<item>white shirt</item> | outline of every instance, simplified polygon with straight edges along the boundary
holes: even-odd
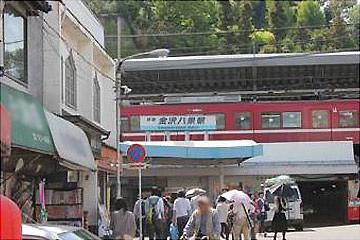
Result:
[[[177,218],[181,217],[188,216],[191,211],[191,207],[190,202],[188,199],[184,198],[177,198],[174,203],[173,210],[175,211],[176,217]]]
[[[217,204],[216,209],[218,213],[219,217],[220,223],[226,223],[227,221],[229,206],[229,205],[223,202],[221,202]]]

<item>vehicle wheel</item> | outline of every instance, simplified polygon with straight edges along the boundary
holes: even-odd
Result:
[[[295,230],[298,231],[303,231],[303,225],[302,224],[294,226]]]

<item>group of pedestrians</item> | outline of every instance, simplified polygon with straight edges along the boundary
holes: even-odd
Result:
[[[142,236],[151,239],[185,239],[218,239],[222,238],[228,240],[231,235],[233,240],[255,240],[258,234],[265,234],[265,221],[267,217],[267,213],[270,209],[268,204],[262,193],[254,194],[250,205],[246,206],[243,204],[235,204],[220,196],[217,198],[214,209],[212,203],[205,195],[198,195],[191,198],[187,198],[184,191],[180,191],[176,196],[162,196],[160,191],[154,189],[150,196],[141,198],[137,200],[134,206],[133,213],[128,210],[125,199],[116,199],[113,211],[111,215],[111,227],[113,231],[113,237],[116,239],[132,239],[136,236],[140,236],[140,223],[142,226]],[[286,210],[285,202],[280,197],[275,197],[275,212],[272,227],[275,232],[274,240],[278,232],[282,232],[285,240],[286,224],[285,210]],[[170,234],[170,229],[176,227],[177,233],[176,237]]]

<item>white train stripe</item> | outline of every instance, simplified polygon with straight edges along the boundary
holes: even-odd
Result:
[[[226,131],[222,130],[216,131],[208,131],[209,136],[210,135],[216,135],[237,134],[250,134],[279,133],[328,133],[332,131],[333,132],[356,132],[360,131],[360,128],[335,128],[331,130],[330,128],[326,128],[324,129],[272,129],[250,130],[230,130]],[[135,132],[133,133],[123,133],[122,135],[125,137],[134,137],[145,136],[147,132]],[[151,136],[164,136],[167,134],[164,132],[151,132]],[[204,135],[206,131],[195,131],[193,132],[189,132],[190,135]],[[184,135],[185,135],[185,132],[169,132],[171,136]]]

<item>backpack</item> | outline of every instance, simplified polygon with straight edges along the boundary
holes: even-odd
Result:
[[[149,208],[147,214],[147,221],[149,221],[151,223],[155,223],[156,218],[157,218],[159,213],[156,211],[156,207],[160,199],[160,197],[156,196],[152,196],[148,198]]]

